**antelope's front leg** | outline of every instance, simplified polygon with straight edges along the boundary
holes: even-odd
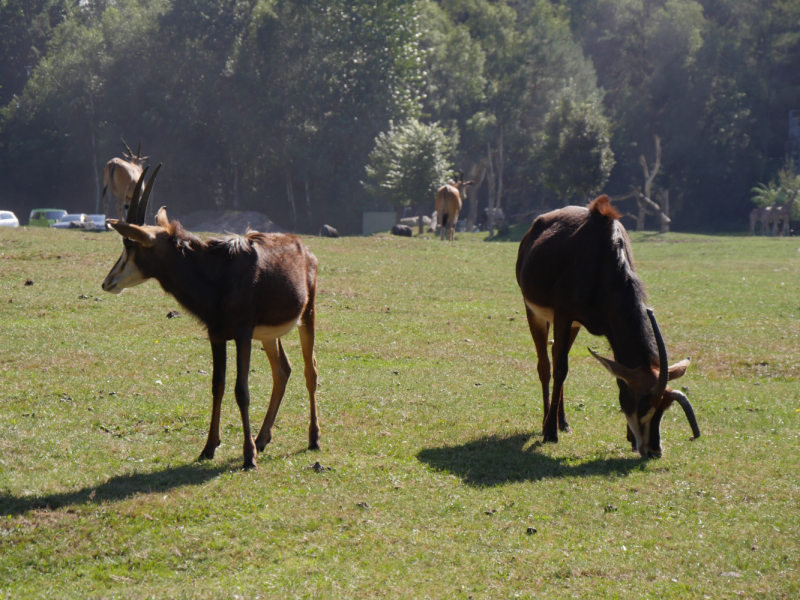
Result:
[[[249,384],[248,380],[252,345],[252,330],[246,335],[239,336],[236,340],[237,356],[237,374],[235,386],[235,396],[237,404],[240,410],[244,437],[243,450],[244,459],[243,468],[247,470],[256,467],[256,447],[251,432],[249,414]]]
[[[207,442],[198,459],[198,460],[213,459],[216,449],[220,444],[220,420],[221,404],[224,393],[225,385],[226,363],[226,342],[212,342],[211,343],[213,363],[212,378],[212,415]]]

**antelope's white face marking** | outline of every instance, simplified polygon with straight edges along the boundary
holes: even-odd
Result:
[[[263,342],[283,337],[294,329],[300,318],[299,318],[289,322],[278,326],[256,326],[254,329],[252,339],[258,340]]]
[[[640,420],[635,413],[631,415],[624,413],[629,426],[636,440],[636,444],[637,450],[643,458],[648,458],[649,447],[648,449],[650,433],[650,423],[656,411],[656,407],[651,407],[647,414]]]
[[[128,253],[128,247],[124,245],[122,254],[103,282],[102,289],[107,292],[114,294],[120,294],[124,289],[138,285],[147,280],[136,266],[132,257],[132,253]]]

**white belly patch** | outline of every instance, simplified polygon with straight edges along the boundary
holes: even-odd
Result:
[[[295,328],[300,318],[278,326],[258,326],[254,329],[252,338],[256,340],[263,341],[271,340],[285,336]]]
[[[554,309],[537,305],[532,303],[525,299],[525,304],[534,314],[536,316],[552,324],[554,323]],[[573,321],[571,326],[573,328],[580,327],[580,323]]]

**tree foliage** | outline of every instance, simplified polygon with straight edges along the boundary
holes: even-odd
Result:
[[[286,228],[315,232],[322,222],[331,222],[345,232],[357,232],[358,211],[386,202],[360,185],[378,134],[391,132],[390,123],[436,123],[459,136],[451,157],[456,167],[466,171],[503,143],[502,206],[508,215],[583,199],[601,188],[618,196],[641,184],[640,156],[658,134],[664,152],[654,191],[670,190],[672,229],[740,227],[752,205],[750,190],[760,182],[776,182],[786,150],[787,111],[800,108],[800,0],[767,0],[755,3],[712,0],[390,0],[378,3],[361,0],[182,0],[0,0],[0,197],[4,206],[21,211],[50,204],[83,211],[94,207],[97,174],[107,160],[119,154],[119,138],[143,142],[144,152],[165,165],[158,191],[177,213],[211,207],[261,210]],[[474,190],[485,207],[487,193],[484,187]]]
[[[410,119],[397,126],[391,123],[389,130],[378,135],[366,169],[369,180],[365,185],[371,193],[384,199],[390,206],[406,206],[430,201],[435,195],[438,188],[445,183],[452,171],[451,155],[457,140],[448,135],[437,123],[426,125],[415,119]]]

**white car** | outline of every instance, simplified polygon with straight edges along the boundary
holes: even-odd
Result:
[[[104,231],[110,229],[106,222],[105,214],[89,214],[88,216],[94,224],[95,230]]]
[[[13,212],[9,211],[4,211],[0,210],[0,226],[15,227],[19,227],[19,222],[17,218]]]
[[[52,228],[63,229],[94,229],[94,224],[89,215],[82,213],[77,213],[75,214],[67,214],[63,216],[55,223],[49,226]]]

